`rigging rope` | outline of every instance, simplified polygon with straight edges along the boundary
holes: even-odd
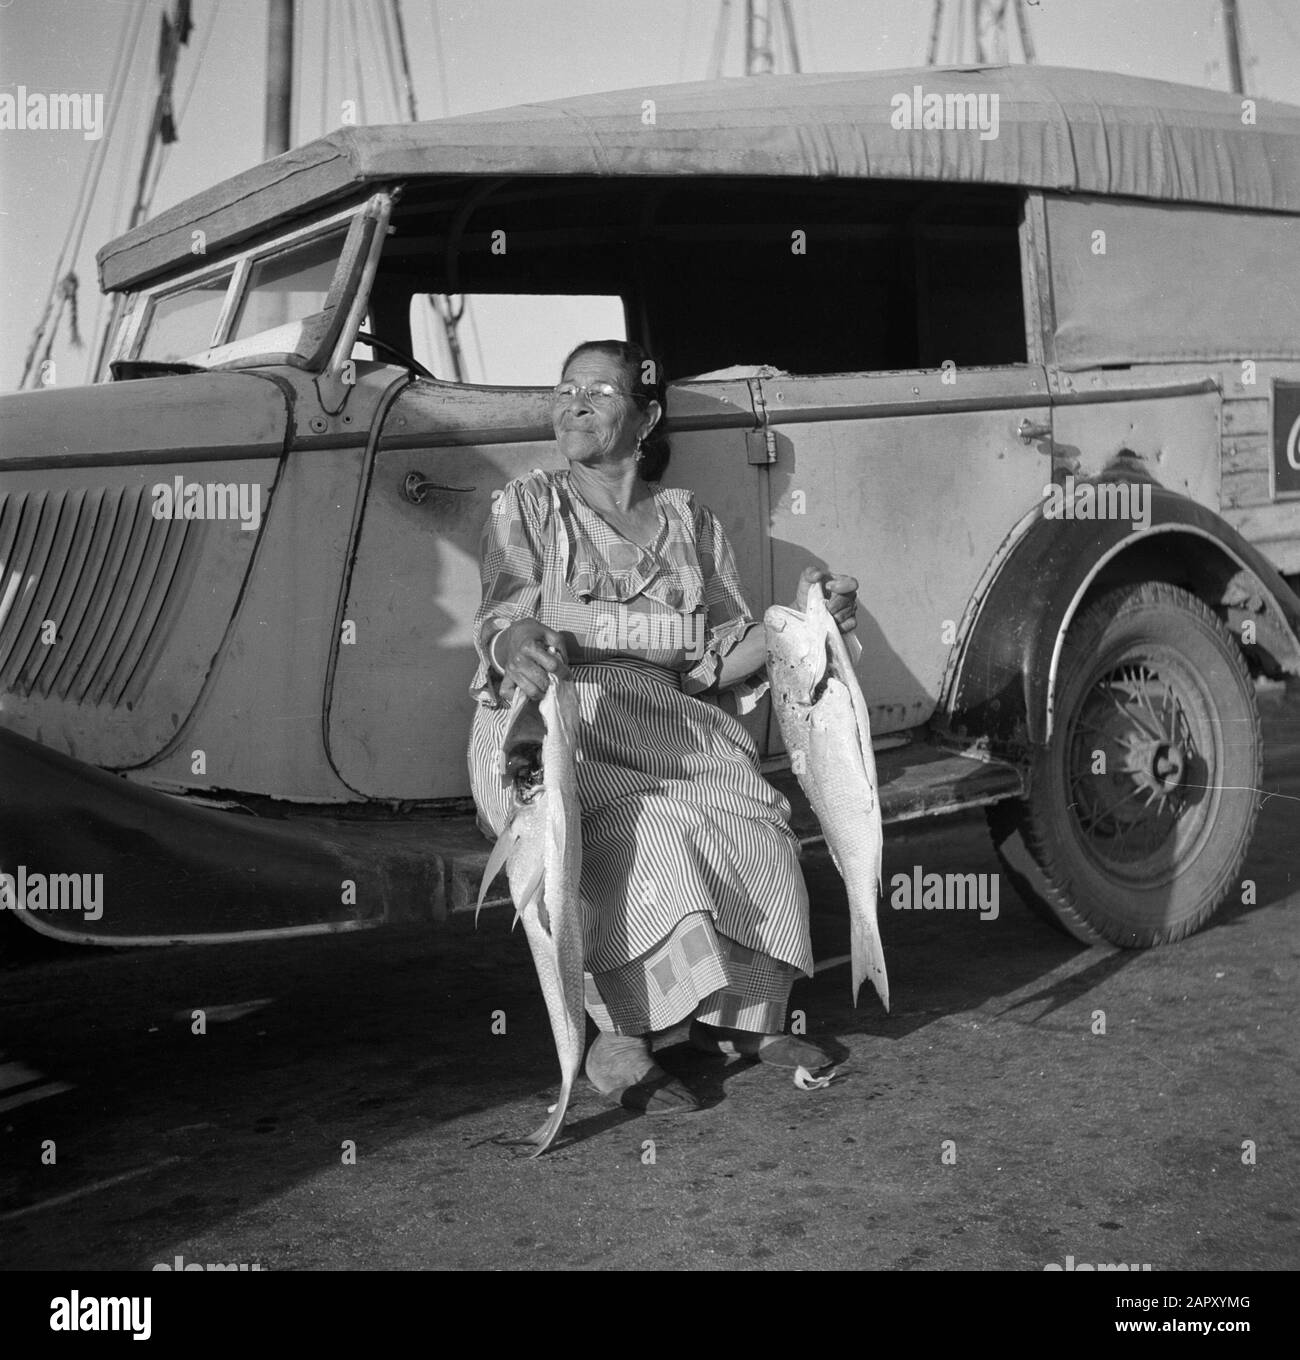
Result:
[[[438,67],[441,110],[444,117],[450,115],[449,93],[440,24],[438,0],[430,0],[430,17],[434,40],[434,50]]]
[[[399,91],[399,81],[397,63],[393,50],[388,26],[389,12],[387,4],[382,2],[378,5],[367,10],[376,36],[376,44],[386,76],[384,83],[387,103],[391,104],[393,121],[403,121]]]
[[[209,16],[205,32],[196,51],[193,67],[186,92],[179,109],[175,114],[174,125],[178,132],[182,126],[202,68],[203,58],[214,31],[220,0],[210,0]],[[150,212],[161,175],[170,157],[171,143],[161,148],[145,199],[145,212]]]
[[[128,220],[128,231],[139,224],[146,215],[159,172],[155,164],[155,151],[161,146],[160,161],[168,146],[177,137],[172,94],[180,47],[188,44],[192,28],[190,0],[175,0],[174,18],[164,10],[161,23],[158,61],[159,87],[154,103],[137,183],[136,198]],[[108,321],[101,336],[93,366],[93,374],[102,369],[112,338],[116,333],[125,303],[125,294],[115,292],[110,306]]]
[[[357,0],[347,0],[347,7],[346,11],[352,40],[354,77],[356,89],[357,110],[360,123],[364,125],[369,121],[367,116],[364,90],[365,86],[361,64],[361,44],[356,6]]]
[[[85,167],[68,230],[56,261],[46,303],[30,344],[19,385],[20,389],[25,388],[40,355],[41,365],[49,358],[65,304],[71,299],[74,310],[73,332],[75,336],[76,264],[122,101],[126,80],[135,55],[148,0],[138,0],[134,18],[123,28],[111,72],[109,86],[109,115],[103,134]],[[80,348],[80,336],[76,334],[76,347]]]
[[[330,50],[332,5],[326,5],[324,9],[324,18],[322,40],[321,83],[321,98],[320,113],[321,135],[327,135],[331,130],[328,99],[330,67]]]

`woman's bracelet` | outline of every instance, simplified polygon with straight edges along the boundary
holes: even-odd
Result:
[[[495,649],[498,642],[508,628],[508,624],[506,628],[499,629],[494,635],[488,646],[488,655],[491,665],[503,675],[505,674],[505,666],[498,660]]]

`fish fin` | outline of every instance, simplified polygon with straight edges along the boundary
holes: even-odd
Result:
[[[512,894],[516,908],[516,924],[524,912],[530,905],[536,904],[539,921],[549,935],[550,929],[544,903],[545,871],[545,855],[536,855],[528,876],[519,886],[516,892],[512,883]],[[547,798],[544,792],[540,797]],[[532,827],[537,825],[535,820]]]
[[[488,889],[505,866],[518,841],[520,833],[513,814],[497,839],[485,868],[476,905],[475,918],[475,927]]]
[[[516,899],[516,913],[519,918],[525,909],[536,900],[539,917],[545,923],[542,896],[545,867],[540,858],[529,877],[521,886]]]

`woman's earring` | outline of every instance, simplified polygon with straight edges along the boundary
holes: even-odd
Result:
[[[643,444],[643,436],[638,434],[635,444],[635,460],[639,462],[643,459],[644,455]]]

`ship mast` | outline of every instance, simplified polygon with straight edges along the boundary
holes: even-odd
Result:
[[[744,20],[744,75],[774,74],[785,66],[794,74],[801,73],[801,61],[794,19],[789,0],[746,0]],[[730,0],[721,0],[711,63],[711,76],[721,78],[730,24]],[[782,33],[784,37],[784,61],[782,57]]]
[[[1023,0],[953,0],[947,5],[944,0],[935,0],[926,61],[928,65],[1003,64],[1009,60],[1009,17],[1014,17],[1024,62],[1030,65],[1036,61],[1036,53]],[[946,13],[951,15],[951,21],[945,24]]]
[[[293,93],[294,0],[269,0],[267,36],[267,80],[263,158],[270,159],[290,149]]]
[[[1240,20],[1236,0],[1221,0],[1225,29],[1230,85],[1232,91],[1241,94],[1245,89],[1241,48]]]

